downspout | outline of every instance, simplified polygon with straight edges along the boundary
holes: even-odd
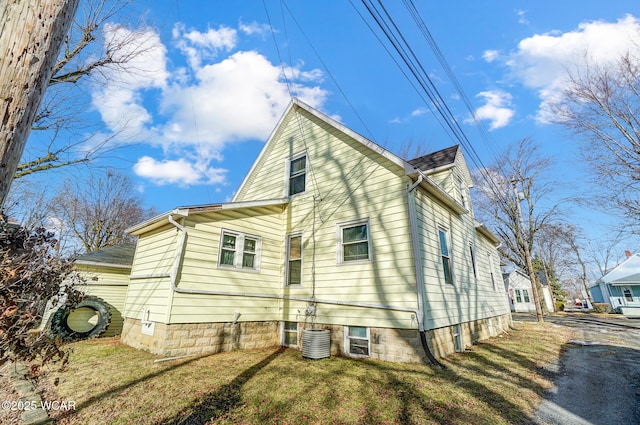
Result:
[[[185,227],[176,222],[170,214],[167,220],[181,232],[175,259],[171,270],[168,276],[170,279],[171,290],[178,293],[191,294],[231,296],[254,298],[288,300],[326,304],[339,305],[367,308],[373,308],[414,313],[418,318],[418,322],[420,323],[419,313],[417,309],[409,307],[355,302],[344,301],[303,297],[296,297],[280,295],[220,291],[182,288],[177,287],[176,283],[186,240],[187,232]],[[131,279],[142,278],[140,279],[155,277],[167,277],[166,273],[157,275],[130,276]]]
[[[406,191],[407,197],[409,217],[412,241],[412,246],[414,257],[414,264],[417,288],[418,310],[418,324],[421,344],[427,356],[432,364],[442,369],[446,369],[446,367],[436,359],[428,346],[424,324],[424,276],[422,272],[422,267],[418,234],[417,222],[415,208],[415,200],[413,192],[416,187],[423,181],[423,175],[419,172],[418,179]]]

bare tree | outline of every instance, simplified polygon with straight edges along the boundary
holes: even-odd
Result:
[[[16,179],[33,173],[91,161],[122,145],[123,141],[119,140],[120,132],[108,133],[101,132],[101,123],[90,115],[87,106],[90,101],[87,92],[104,83],[119,84],[115,79],[119,72],[124,75],[135,73],[141,74],[145,72],[134,65],[135,60],[146,52],[151,45],[150,32],[137,21],[125,31],[120,31],[123,24],[112,24],[113,20],[132,20],[126,13],[133,0],[82,0],[73,25],[64,40],[64,44],[47,85],[45,96],[34,121],[31,138],[24,156],[15,173]],[[126,126],[126,120],[122,120],[122,127]]]
[[[53,202],[56,213],[64,225],[81,243],[84,249],[88,252],[125,242],[130,242],[132,237],[124,233],[127,228],[153,215],[153,210],[146,210],[141,206],[142,202],[135,190],[132,180],[126,175],[111,172],[104,174],[90,174],[86,180],[73,179],[67,180]]]
[[[640,230],[640,140],[640,59],[628,52],[615,65],[599,64],[587,58],[585,66],[569,74],[568,85],[553,107],[559,123],[583,139],[587,147],[583,152],[597,180],[606,189],[606,196],[600,194],[598,200],[601,205],[606,205],[609,211],[618,211],[636,231]]]
[[[529,247],[534,247],[537,233],[545,226],[555,221],[560,216],[559,203],[547,203],[544,208],[539,205],[542,201],[548,201],[556,186],[554,182],[546,179],[552,164],[551,159],[540,154],[539,147],[527,137],[508,147],[488,169],[477,171],[474,179],[481,196],[476,199],[478,217],[498,235],[502,242],[500,250],[503,259],[523,270],[528,270],[525,258],[525,249],[521,234],[525,233]],[[524,232],[521,233],[516,202],[523,202]],[[518,186],[521,199],[516,200],[511,192],[514,182]]]

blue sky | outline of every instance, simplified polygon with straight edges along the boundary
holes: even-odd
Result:
[[[289,101],[291,93],[397,154],[403,143],[424,143],[430,152],[459,143],[443,130],[429,106],[407,81],[367,25],[374,25],[360,1],[233,1],[137,0],[132,11],[146,25],[145,34],[136,41],[149,49],[132,63],[135,73],[112,75],[118,81],[92,88],[89,110],[104,134],[117,133],[116,139],[135,143],[101,160],[101,164],[121,169],[133,175],[147,205],[164,212],[177,206],[230,201]],[[590,189],[586,184],[588,169],[578,161],[579,144],[560,128],[548,123],[547,101],[559,92],[565,69],[586,52],[597,60],[610,61],[632,47],[632,37],[640,38],[640,7],[636,1],[491,1],[415,2],[421,16],[490,137],[482,139],[466,107],[401,1],[384,2],[486,166],[508,144],[529,136],[555,158],[554,177],[571,182],[558,197],[578,195]],[[595,235],[611,217],[575,208],[573,218]],[[127,37],[127,21],[105,27],[109,39]]]

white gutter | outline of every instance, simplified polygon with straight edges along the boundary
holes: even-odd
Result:
[[[412,247],[414,255],[414,264],[417,287],[418,311],[418,323],[420,332],[424,332],[424,282],[418,237],[418,232],[415,208],[415,199],[412,191],[421,184],[423,180],[423,175],[420,173],[417,180],[407,190],[407,195],[409,218],[412,241]]]
[[[420,309],[410,307],[367,303],[305,297],[299,297],[271,294],[236,292],[183,288],[177,287],[176,283],[179,269],[186,240],[187,234],[185,227],[176,222],[170,213],[167,217],[169,222],[181,232],[175,259],[171,270],[169,274],[131,275],[130,279],[141,279],[169,277],[172,291],[177,293],[190,294],[212,295],[255,298],[287,300],[315,303],[351,306],[356,307],[381,309],[414,313],[416,316],[419,324],[422,328],[422,322]]]

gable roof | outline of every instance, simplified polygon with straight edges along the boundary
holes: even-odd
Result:
[[[132,243],[124,243],[114,246],[108,247],[81,255],[76,259],[75,263],[87,265],[98,265],[125,268],[130,268],[132,264],[135,252],[136,244]]]
[[[598,282],[602,282],[614,284],[633,283],[640,283],[640,280],[637,275],[640,275],[640,253],[636,253],[626,259],[612,270],[599,279]]]
[[[408,163],[424,172],[437,170],[438,169],[446,168],[454,164],[459,150],[459,145],[455,145],[420,157],[409,160]]]
[[[634,273],[636,274],[629,275],[610,282],[613,285],[636,284],[640,284],[640,273]]]
[[[280,128],[289,115],[302,110],[314,116],[330,126],[360,143],[368,149],[389,160],[403,169],[407,175],[414,172],[414,166],[395,154],[347,127],[333,118],[325,114],[305,103],[297,98],[292,98],[290,103],[267,140],[261,151],[243,180],[233,199],[234,202],[242,192],[250,177],[260,163],[267,150],[268,145],[277,137]]]

